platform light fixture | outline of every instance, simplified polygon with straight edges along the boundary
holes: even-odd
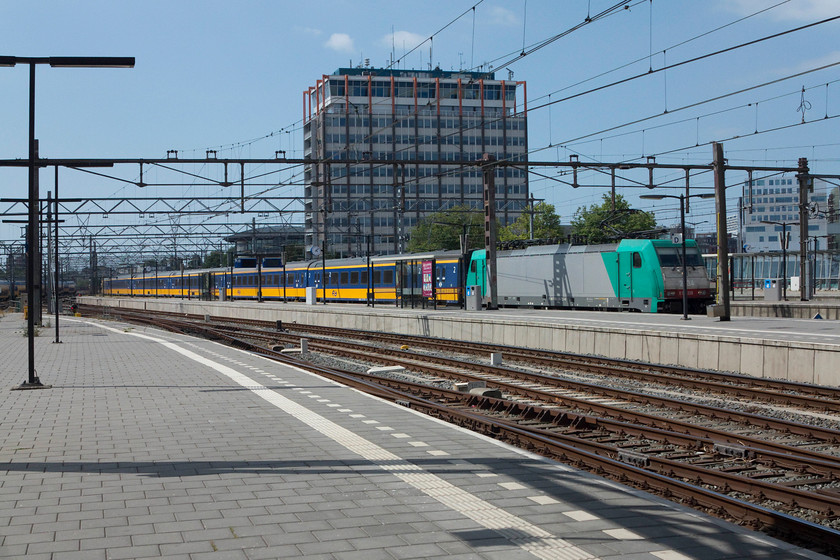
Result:
[[[698,194],[691,194],[687,196],[683,194],[678,195],[659,195],[655,194],[639,195],[641,199],[661,200],[667,198],[679,199],[680,203],[681,235],[682,269],[682,294],[683,320],[691,320],[687,313],[688,302],[687,293],[686,239],[685,216],[685,206],[686,198],[714,198],[715,193],[700,193]]]
[[[55,68],[133,68],[135,64],[135,57],[23,57],[0,55],[0,67],[13,67],[19,64],[29,64],[29,115],[28,206],[27,253],[27,292],[29,300],[28,317],[28,380],[21,385],[20,389],[41,388],[45,387],[35,374],[34,361],[34,342],[35,314],[33,309],[35,285],[35,259],[40,257],[37,248],[37,233],[39,229],[38,203],[39,197],[36,175],[35,136],[35,65],[48,65]]]

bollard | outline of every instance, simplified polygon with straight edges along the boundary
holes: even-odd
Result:
[[[276,329],[277,331],[281,331],[283,330],[282,325],[282,320],[277,320],[276,323]]]
[[[301,353],[307,353],[308,351],[308,339],[304,338],[300,338],[300,343]]]

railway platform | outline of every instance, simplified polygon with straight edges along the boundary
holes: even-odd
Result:
[[[190,559],[327,558],[341,560],[381,558],[520,559],[609,559],[662,560],[756,558],[774,559],[817,558],[821,556],[649,495],[546,460],[333,383],[299,370],[208,341],[101,319],[61,318],[61,344],[55,344],[46,327],[34,341],[38,376],[51,389],[11,391],[26,379],[27,357],[22,314],[0,316],[0,351],[5,358],[0,377],[7,390],[0,393],[0,556],[33,560],[149,558]]]
[[[832,320],[734,316],[727,322],[705,315],[693,315],[685,322],[681,315],[528,309],[502,309],[494,311],[466,311],[453,307],[395,307],[393,303],[370,307],[360,304],[316,304],[242,301],[225,302],[171,299],[82,297],[79,302],[104,306],[116,315],[123,308],[301,323],[324,326],[354,328],[539,348],[703,369],[834,386],[840,385],[840,374],[836,365],[840,362],[840,322]]]

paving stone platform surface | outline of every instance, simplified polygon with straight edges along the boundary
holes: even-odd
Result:
[[[0,557],[34,560],[152,558],[209,559],[320,558],[342,560],[433,558],[513,560],[534,558],[568,560],[582,559],[683,560],[824,558],[819,555],[512,448],[289,367],[207,341],[114,322],[61,317],[60,344],[56,344],[53,329],[43,328],[35,340],[37,375],[51,389],[11,391],[27,379],[27,345],[22,314],[6,314],[0,322]]]

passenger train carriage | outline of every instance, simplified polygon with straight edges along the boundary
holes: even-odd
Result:
[[[435,305],[464,305],[467,286],[476,286],[486,301],[488,292],[486,255],[484,250],[476,250],[464,255],[457,251],[450,251],[358,258],[319,260],[285,263],[269,258],[240,257],[232,268],[164,272],[105,280],[105,295],[229,299],[302,301],[314,297],[321,301]],[[602,245],[551,245],[497,252],[497,285],[498,305],[505,307],[575,308],[653,312],[682,312],[682,246],[667,240],[624,240],[619,243]],[[687,278],[689,311],[700,312],[713,300],[713,291],[694,240],[687,244]]]

